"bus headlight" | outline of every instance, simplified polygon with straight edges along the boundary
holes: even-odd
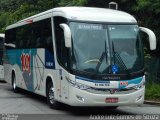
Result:
[[[141,84],[134,86],[133,88],[137,90],[141,89],[142,87],[143,89],[143,85]]]
[[[74,87],[79,88],[77,89],[85,90],[91,88],[89,86],[82,84],[76,82],[71,80],[68,78],[67,79],[67,80],[69,83],[70,84]]]
[[[86,90],[90,88],[90,87],[82,84],[76,83],[75,87],[82,90]]]
[[[145,77],[143,77],[143,79],[141,83],[133,87],[134,89],[138,90],[144,87],[145,85]]]

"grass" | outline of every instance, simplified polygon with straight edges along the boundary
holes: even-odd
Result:
[[[148,84],[150,83],[146,84],[145,97],[146,100],[149,100],[160,101],[160,84],[152,83]]]

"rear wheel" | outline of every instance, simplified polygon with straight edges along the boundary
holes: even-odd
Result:
[[[55,100],[55,89],[52,83],[53,82],[49,82],[47,86],[47,102],[51,108],[55,109],[59,109],[60,107],[60,103],[59,102]]]
[[[18,88],[16,84],[16,78],[14,74],[12,76],[12,86],[13,90],[15,93],[18,92]]]

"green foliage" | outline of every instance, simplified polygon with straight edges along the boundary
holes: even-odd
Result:
[[[160,84],[150,83],[146,85],[145,98],[145,99],[149,100],[153,100],[160,101],[160,91],[159,93],[160,89]]]
[[[145,46],[144,49],[144,54],[146,59],[149,58],[151,58],[151,56],[148,52],[147,48]]]
[[[138,10],[143,11],[141,10],[149,12],[154,12],[155,14],[159,14],[160,12],[160,3],[159,5],[160,1],[160,0],[138,0],[138,6],[135,6],[135,9]]]
[[[109,2],[114,2],[118,3],[118,7],[119,5],[118,9],[124,11],[131,13],[133,12],[132,9],[133,6],[136,5],[136,0],[87,0],[88,2],[87,1],[87,6],[91,6],[100,7],[108,8],[109,6]]]
[[[52,8],[58,6],[58,1],[54,0],[55,1],[51,0],[1,0],[0,3],[0,32],[4,32],[4,31],[6,27],[7,26],[16,22],[17,22],[17,21],[22,19],[36,14]]]
[[[142,26],[143,26],[147,27],[151,29],[155,32],[157,39],[157,50],[153,52],[155,56],[159,56],[160,52],[160,47],[158,47],[160,44],[160,28],[157,26],[160,26],[160,16],[159,18],[160,14],[160,0],[138,0],[137,3],[137,5],[133,7],[133,10],[137,13],[135,14],[138,20],[139,20],[139,24]],[[146,45],[147,43],[145,42],[144,44]]]
[[[60,0],[62,1],[58,4],[61,6],[81,6],[86,4],[87,2],[87,0]]]

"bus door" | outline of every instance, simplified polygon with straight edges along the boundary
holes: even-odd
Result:
[[[61,68],[59,72],[61,73],[59,73],[60,77],[59,76],[60,80],[61,88],[60,92],[61,90],[61,96],[60,94],[61,100],[62,101],[67,101],[69,96],[69,87],[68,89],[69,85],[67,80],[68,78],[68,73],[67,75],[68,72],[62,68],[62,70]]]

